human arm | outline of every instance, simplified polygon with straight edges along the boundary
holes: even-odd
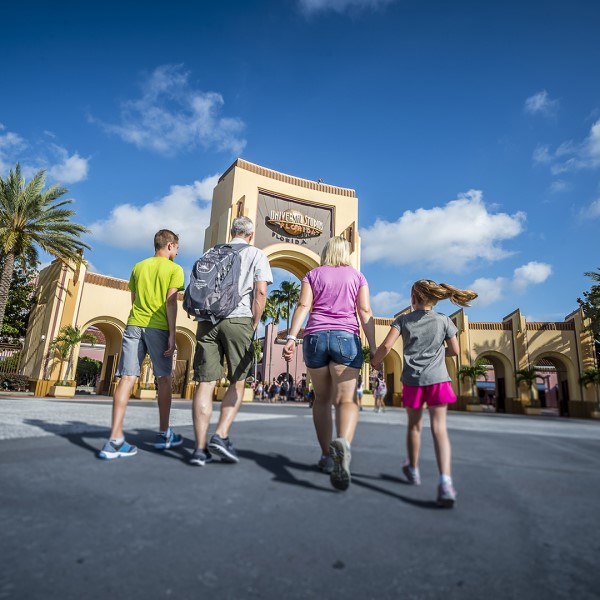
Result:
[[[169,288],[166,295],[166,306],[167,320],[169,328],[168,346],[164,353],[165,358],[166,357],[172,356],[176,347],[176,328],[177,306],[177,295],[179,290],[176,288]]]
[[[302,282],[300,296],[292,317],[292,322],[288,334],[291,339],[287,340],[282,352],[282,354],[286,361],[290,362],[296,347],[297,339],[292,339],[297,337],[301,327],[305,320],[312,305],[313,299],[312,289],[309,283]]]
[[[372,356],[371,363],[374,369],[381,370],[381,364],[383,360],[387,355],[400,335],[400,331],[396,327],[391,327],[386,337],[383,342]]]
[[[264,311],[267,295],[267,281],[257,281],[254,285],[253,301],[251,311],[252,309],[252,317],[253,329],[256,330]]]
[[[450,357],[457,356],[459,353],[459,345],[458,340],[456,335],[446,341],[447,345],[445,351],[445,356]]]
[[[375,331],[374,319],[370,303],[370,294],[368,284],[360,287],[356,302],[357,306],[356,306],[359,319],[370,349],[371,356],[373,356],[376,348]]]

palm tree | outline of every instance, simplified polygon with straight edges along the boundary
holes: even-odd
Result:
[[[90,249],[88,245],[79,239],[81,235],[89,233],[88,229],[82,225],[69,221],[76,211],[64,207],[73,201],[69,199],[59,200],[68,190],[55,184],[44,191],[45,179],[44,170],[39,170],[27,184],[21,174],[19,163],[5,178],[0,177],[0,253],[4,259],[0,282],[0,330],[3,323],[10,285],[15,261],[25,259],[32,264],[38,264],[38,248],[58,258],[69,259],[79,262],[84,249]]]
[[[476,383],[479,377],[483,376],[487,382],[487,376],[488,364],[486,360],[480,358],[472,366],[462,366],[457,373],[463,383],[466,377],[471,380],[471,389],[472,403],[478,403],[478,398],[476,392]]]
[[[254,378],[255,384],[257,379],[257,367],[258,363],[261,359],[263,354],[263,346],[260,341],[256,340],[252,340],[252,350],[254,362]]]
[[[283,315],[282,306],[275,302],[270,294],[267,298],[262,316],[261,317],[261,322],[264,324],[270,319],[273,324],[278,325],[282,318],[286,318],[284,313]]]
[[[279,289],[274,290],[269,296],[274,302],[282,307],[282,314],[286,319],[287,332],[289,335],[291,307],[298,301],[300,294],[300,286],[298,283],[287,280],[281,282]],[[289,362],[286,361],[286,379],[289,384]]]
[[[286,318],[286,325],[289,333],[291,309],[293,305],[297,303],[300,295],[300,286],[298,283],[291,281],[283,281],[278,289],[272,291],[268,298],[281,307],[282,317]]]
[[[600,385],[600,369],[592,368],[593,369],[588,369],[583,372],[580,378],[580,383],[586,386],[591,384]]]
[[[72,368],[73,354],[74,348],[83,341],[91,342],[92,344],[96,342],[96,336],[85,332],[81,332],[79,328],[69,325],[62,327],[57,336],[52,341],[50,345],[50,349],[55,351],[61,363],[61,372],[62,370],[62,365],[66,363],[67,366],[61,381],[61,385],[67,385],[68,376]]]
[[[535,366],[528,366],[530,367],[516,371],[516,383],[519,384],[524,381],[529,389],[530,403],[532,406],[535,404],[534,393],[533,391],[536,380],[539,376],[536,371]]]
[[[580,379],[580,383],[586,387],[591,384],[592,385],[600,386],[600,369],[596,368],[592,368],[590,369],[586,369],[581,375]]]
[[[282,306],[275,302],[269,294],[265,304],[265,308],[261,317],[261,322],[264,324],[270,319],[274,325],[278,325],[281,319],[285,317],[282,311]],[[269,360],[267,381],[271,383],[271,360]],[[272,347],[269,352],[270,357],[272,353]],[[263,372],[264,374],[264,367]]]

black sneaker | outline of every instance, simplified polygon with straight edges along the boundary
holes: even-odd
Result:
[[[202,450],[203,449],[196,449],[191,457],[190,456],[189,462],[191,465],[198,466],[203,466],[208,463],[213,461],[213,458],[210,452],[206,449]]]
[[[234,463],[239,463],[239,458],[229,438],[222,438],[217,434],[213,434],[208,445],[208,449],[218,455],[227,462]]]

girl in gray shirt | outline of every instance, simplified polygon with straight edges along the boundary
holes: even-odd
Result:
[[[402,471],[411,484],[419,485],[421,481],[418,466],[421,437],[421,422],[424,403],[428,407],[437,462],[440,474],[438,486],[437,502],[440,506],[452,507],[457,499],[451,476],[451,449],[446,426],[447,405],[456,401],[445,363],[445,356],[456,356],[459,351],[456,327],[450,318],[433,310],[438,301],[446,299],[459,306],[469,306],[469,302],[478,296],[472,290],[461,290],[447,284],[438,284],[430,280],[419,280],[413,284],[411,292],[412,313],[401,315],[395,319],[388,334],[373,356],[372,364],[375,369],[380,369],[383,360],[401,335],[403,342],[404,365],[401,378],[403,385],[403,403],[408,415],[407,444],[408,459]]]

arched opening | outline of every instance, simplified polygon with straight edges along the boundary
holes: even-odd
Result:
[[[550,414],[554,413],[560,416],[569,416],[569,402],[572,398],[572,383],[570,383],[570,370],[574,370],[569,360],[563,356],[555,353],[542,353],[531,360],[537,375],[536,386],[537,394],[541,409]]]
[[[307,371],[303,358],[302,345],[303,329],[299,333],[300,344],[291,362],[287,363],[282,356],[282,348],[285,343],[288,332],[288,321],[290,325],[296,302],[288,303],[281,299],[278,303],[276,296],[285,295],[284,288],[289,290],[289,284],[294,284],[299,293],[302,278],[308,271],[319,265],[316,260],[286,246],[270,253],[266,250],[273,273],[273,283],[268,289],[270,307],[264,312],[264,320],[260,327],[257,339],[261,357],[256,366],[255,378],[267,387],[265,394],[270,396],[268,387],[276,383],[279,390],[278,397],[283,400],[302,400],[307,390]],[[281,383],[287,381],[282,390]]]
[[[174,398],[186,397],[186,389],[193,381],[193,357],[196,343],[195,336],[188,330],[177,329],[176,334],[176,351],[173,359],[173,368],[172,391]]]
[[[98,343],[95,349],[90,345],[81,345],[78,354],[74,360],[75,366],[80,356],[90,356],[102,362],[102,367],[95,388],[95,394],[110,395],[114,392],[114,376],[118,363],[121,350],[122,340],[125,324],[115,318],[103,316],[95,319],[83,325],[81,330],[97,335]]]
[[[484,351],[478,356],[476,360],[484,360],[488,366],[486,378],[482,378],[477,383],[477,391],[481,405],[489,407],[497,412],[506,412],[507,408],[507,398],[512,398],[516,397],[516,387],[510,361],[506,356],[499,352],[495,351]]]

